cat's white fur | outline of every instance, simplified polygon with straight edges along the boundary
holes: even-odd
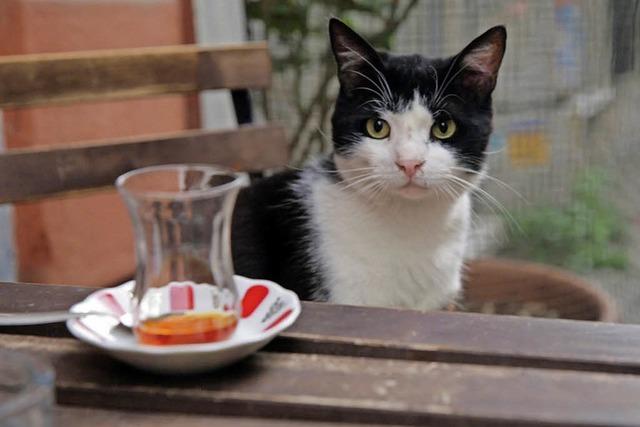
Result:
[[[381,116],[391,125],[391,135],[382,141],[364,137],[349,156],[333,156],[344,182],[338,183],[309,167],[296,190],[308,201],[314,233],[313,261],[321,268],[325,284],[328,288],[330,303],[400,307],[426,310],[440,308],[455,299],[461,289],[461,272],[471,217],[470,189],[476,184],[468,178],[469,186],[448,184],[446,178],[451,175],[462,176],[454,168],[457,164],[453,153],[437,141],[430,140],[430,129],[434,120],[418,95],[399,113],[381,112]],[[395,162],[403,160],[425,162],[411,181],[399,168]],[[362,178],[363,174],[370,174],[371,178]]]

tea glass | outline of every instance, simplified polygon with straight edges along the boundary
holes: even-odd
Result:
[[[235,285],[230,243],[230,227],[234,205],[240,189],[248,183],[248,176],[218,166],[177,164],[147,167],[126,173],[117,179],[116,185],[125,202],[134,226],[136,259],[135,285],[132,297],[134,330],[140,343],[155,345],[188,344],[218,341],[229,337],[235,329],[239,316],[239,296]]]

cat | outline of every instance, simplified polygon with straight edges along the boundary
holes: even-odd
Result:
[[[395,55],[377,50],[339,19],[331,18],[329,25],[330,42],[337,65],[340,88],[332,118],[333,153],[313,161],[302,170],[287,170],[256,182],[240,193],[233,218],[232,244],[235,272],[245,276],[272,280],[296,292],[301,299],[343,304],[397,307],[424,310],[438,309],[455,300],[460,293],[463,262],[471,218],[471,194],[479,184],[485,171],[485,153],[492,128],[492,95],[506,46],[506,29],[502,26],[493,27],[475,39],[457,55],[443,59],[431,59],[418,55]]]

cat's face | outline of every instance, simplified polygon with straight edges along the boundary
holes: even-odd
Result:
[[[415,199],[421,199],[430,196],[455,198],[477,184],[484,168],[485,152],[490,134],[492,117],[491,96],[505,49],[506,35],[504,27],[494,27],[473,41],[457,55],[447,59],[430,59],[417,55],[394,56],[376,51],[364,40],[339,20],[332,19],[330,23],[331,44],[338,66],[340,92],[332,120],[335,163],[342,178],[348,186],[371,198],[386,195]]]

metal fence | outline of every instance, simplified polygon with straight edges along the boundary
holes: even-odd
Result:
[[[501,205],[477,198],[474,255],[499,254],[558,264],[578,272],[615,296],[624,321],[640,322],[640,284],[640,173],[636,170],[640,162],[640,20],[637,0],[411,0],[388,2],[347,2],[371,7],[362,10],[340,9],[340,2],[316,1],[248,2],[250,34],[256,39],[269,38],[278,65],[273,88],[259,104],[264,114],[287,123],[293,143],[292,162],[300,162],[315,153],[330,148],[329,108],[338,88],[334,78],[326,79],[326,72],[334,73],[327,52],[326,22],[330,15],[340,16],[364,34],[378,34],[391,17],[407,13],[396,29],[381,39],[394,51],[439,56],[454,54],[491,25],[504,24],[508,30],[508,47],[495,94],[495,130],[490,143],[490,174],[499,181],[487,180],[484,187]],[[299,26],[280,31],[275,21],[267,16],[278,3],[284,16],[295,11],[288,20],[300,19]],[[290,58],[299,58],[297,64],[286,63]],[[290,55],[297,48],[303,56]]]

